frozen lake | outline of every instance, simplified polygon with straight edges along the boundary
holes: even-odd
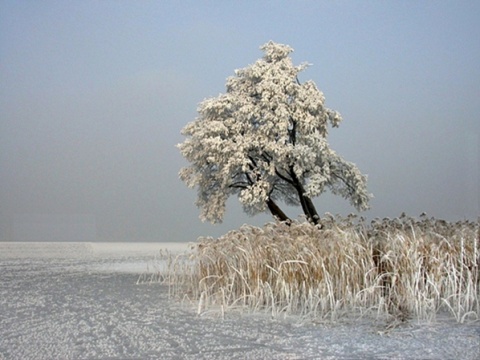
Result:
[[[177,252],[186,249],[187,244],[151,243],[0,243],[0,359],[251,359],[454,359],[477,359],[480,352],[480,323],[457,324],[451,320],[428,324],[408,323],[390,331],[385,331],[385,326],[371,321],[314,324],[293,319],[287,320],[271,319],[265,315],[242,315],[230,313],[223,320],[214,314],[198,316],[195,307],[182,305],[168,299],[168,287],[158,284],[136,284],[140,274],[163,266],[155,257],[163,247]]]

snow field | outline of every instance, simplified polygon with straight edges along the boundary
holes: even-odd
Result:
[[[335,323],[324,321],[313,322],[291,317],[286,319],[272,318],[269,314],[228,312],[221,318],[218,313],[197,312],[197,306],[176,302],[169,298],[167,286],[160,283],[137,284],[139,277],[163,246],[159,244],[134,255],[127,253],[114,245],[95,245],[64,243],[35,243],[36,251],[22,243],[0,243],[0,359],[236,359],[353,359],[360,358],[383,359],[450,359],[454,358],[475,359],[480,351],[480,328],[477,323],[462,324],[446,319],[433,324],[406,323],[388,331],[383,324],[366,321],[349,322],[340,320]]]

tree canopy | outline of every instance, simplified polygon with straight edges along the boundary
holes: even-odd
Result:
[[[352,205],[359,210],[367,209],[370,196],[366,187],[366,178],[353,163],[346,161],[330,148],[327,139],[329,125],[337,128],[342,119],[338,112],[325,107],[325,97],[313,81],[300,82],[297,75],[309,65],[294,66],[289,55],[294,50],[286,45],[269,42],[261,47],[265,56],[246,68],[235,70],[235,75],[226,80],[226,93],[202,101],[198,108],[198,117],[183,128],[182,133],[187,139],[177,147],[191,165],[180,170],[180,177],[189,187],[198,189],[197,205],[201,210],[201,221],[219,222],[223,219],[227,199],[233,195],[237,195],[245,211],[252,215],[269,210],[273,216],[282,221],[289,220],[278,204],[279,200],[288,205],[300,206],[309,221],[318,223],[319,218],[312,199],[328,190],[349,200]]]

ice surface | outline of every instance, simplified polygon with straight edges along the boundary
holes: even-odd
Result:
[[[197,317],[194,305],[183,305],[168,299],[168,287],[160,284],[137,284],[139,274],[154,266],[159,249],[168,247],[172,251],[182,251],[188,245],[155,244],[38,243],[0,243],[0,359],[274,359],[477,359],[480,352],[480,327],[479,323],[457,324],[449,320],[431,324],[407,323],[387,332],[383,324],[368,321],[314,324],[293,319],[271,319],[267,315],[226,313],[224,320],[216,312]]]

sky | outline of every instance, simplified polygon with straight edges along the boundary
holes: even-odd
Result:
[[[218,226],[200,222],[195,202],[196,193],[178,179],[178,170],[187,165],[175,145],[185,140],[180,129],[196,118],[198,102],[225,92],[225,79],[263,56],[259,47],[270,40],[292,46],[294,64],[306,62],[313,64],[301,75],[301,81],[313,80],[326,96],[326,106],[340,112],[344,120],[338,129],[330,130],[329,143],[333,149],[368,175],[368,187],[373,196],[370,210],[360,214],[368,219],[398,216],[403,212],[415,217],[422,213],[451,221],[479,218],[480,205],[480,2],[476,1],[113,1],[0,1],[0,240],[63,241],[194,241],[200,236],[219,236],[246,223],[259,226],[273,219],[268,214],[252,217],[244,215],[236,197],[229,200],[224,222]],[[319,213],[346,214],[357,212],[346,200],[326,194],[314,200]],[[302,213],[300,207],[283,209],[294,219]]]

